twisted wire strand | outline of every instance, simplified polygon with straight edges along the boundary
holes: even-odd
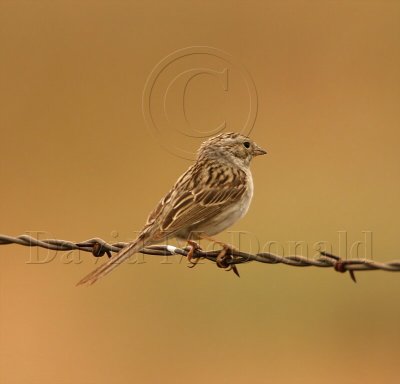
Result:
[[[354,272],[379,270],[393,272],[400,272],[400,260],[395,260],[387,262],[378,262],[366,259],[349,259],[343,260],[339,257],[325,251],[321,251],[319,257],[312,259],[302,256],[282,256],[266,252],[254,254],[250,254],[233,249],[229,251],[229,256],[224,262],[229,266],[251,262],[257,262],[269,264],[283,264],[296,267],[307,267],[332,268],[336,271],[344,273],[349,272],[352,279],[355,281]],[[40,247],[55,250],[63,251],[78,250],[91,253],[96,257],[100,257],[106,254],[111,258],[111,252],[118,252],[130,243],[120,242],[111,244],[99,238],[93,238],[77,243],[69,241],[56,239],[48,239],[40,240],[28,235],[22,235],[15,237],[0,234],[0,245],[15,244],[31,247]],[[161,256],[180,255],[186,257],[190,249],[189,247],[179,248],[169,245],[156,245],[143,248],[139,253],[155,256]],[[200,249],[194,249],[193,258],[204,258],[216,263],[220,251],[204,251]]]

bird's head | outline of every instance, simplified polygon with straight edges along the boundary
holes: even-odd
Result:
[[[198,151],[198,158],[206,158],[226,160],[240,166],[249,166],[250,163],[253,157],[266,154],[267,152],[256,144],[253,140],[248,137],[238,133],[222,133],[203,142]]]

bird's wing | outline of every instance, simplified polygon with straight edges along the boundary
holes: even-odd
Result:
[[[177,182],[171,190],[150,215],[148,221],[148,225],[153,227],[152,238],[165,238],[166,233],[171,237],[185,227],[200,224],[224,210],[236,201],[240,200],[245,193],[247,188],[247,176],[245,172],[237,168],[233,168],[223,164],[216,163],[211,166],[202,165],[197,163],[188,170]]]

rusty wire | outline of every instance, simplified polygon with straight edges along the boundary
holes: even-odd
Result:
[[[344,273],[349,272],[353,281],[355,281],[354,272],[378,270],[393,272],[400,272],[400,260],[395,260],[388,262],[378,262],[366,259],[348,259],[344,260],[339,257],[324,251],[320,251],[319,257],[312,259],[302,256],[281,256],[267,252],[250,254],[233,249],[229,253],[229,257],[224,261],[227,267],[250,262],[257,262],[271,264],[283,264],[298,267],[309,267],[332,268],[336,271]],[[15,244],[31,247],[40,247],[55,250],[63,251],[78,250],[91,253],[96,257],[100,257],[106,255],[111,258],[111,252],[118,252],[130,243],[119,242],[110,244],[99,238],[92,238],[82,242],[76,243],[64,240],[50,239],[40,240],[27,235],[22,235],[15,237],[0,234],[0,245]],[[180,255],[186,257],[190,248],[179,248],[169,245],[156,245],[143,248],[139,253],[156,256],[163,256]],[[220,251],[204,251],[200,249],[194,249],[193,258],[204,258],[216,263]]]

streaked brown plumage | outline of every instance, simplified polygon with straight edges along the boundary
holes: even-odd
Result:
[[[195,240],[205,236],[212,236],[225,230],[246,214],[253,196],[253,184],[252,177],[249,167],[251,159],[255,156],[267,153],[249,138],[237,133],[223,133],[204,142],[199,149],[196,162],[180,177],[172,188],[151,213],[148,218],[147,222],[137,238],[106,263],[100,266],[80,281],[78,285],[91,284],[111,272],[114,268],[146,246],[161,242],[168,238],[190,239]]]

